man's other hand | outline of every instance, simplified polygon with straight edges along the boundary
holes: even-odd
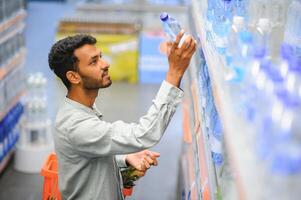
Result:
[[[143,150],[143,151],[126,155],[126,160],[127,164],[142,172],[146,172],[150,167],[152,165],[158,165],[158,161],[157,159],[160,155],[159,153],[147,150]]]

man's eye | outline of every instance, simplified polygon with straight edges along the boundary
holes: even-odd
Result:
[[[97,63],[97,60],[95,60],[90,63],[93,64],[93,65]]]

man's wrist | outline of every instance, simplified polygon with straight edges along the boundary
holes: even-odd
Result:
[[[166,81],[175,86],[178,87],[180,86],[180,83],[183,75],[184,74],[171,71],[168,71],[166,77]]]

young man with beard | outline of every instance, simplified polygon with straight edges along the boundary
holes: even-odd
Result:
[[[180,83],[184,73],[187,68],[196,49],[196,42],[191,36],[187,36],[182,46],[178,47],[179,42],[183,35],[183,30],[177,37],[176,41],[168,43],[169,49],[168,55],[169,69],[153,103],[145,116],[141,117],[138,123],[126,123],[119,121],[109,123],[102,120],[102,115],[98,110],[94,103],[100,89],[109,87],[112,83],[109,74],[109,63],[103,60],[101,51],[96,48],[96,39],[89,35],[77,35],[65,38],[54,44],[49,54],[49,66],[62,81],[68,90],[66,97],[59,108],[55,121],[56,132],[54,136],[56,154],[58,158],[59,186],[63,199],[73,200],[77,199],[82,200],[122,200],[121,187],[120,166],[131,165],[143,173],[153,164],[157,164],[157,153],[146,150],[158,143],[183,96],[183,91],[179,89]]]

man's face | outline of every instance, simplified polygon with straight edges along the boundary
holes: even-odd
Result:
[[[93,45],[91,45],[87,44],[79,48],[74,51],[75,56],[79,59],[78,66],[78,72],[81,77],[83,87],[88,90],[94,90],[102,88],[105,88],[110,86],[112,82],[108,73],[108,70],[110,65],[105,61],[102,58],[101,52]]]

